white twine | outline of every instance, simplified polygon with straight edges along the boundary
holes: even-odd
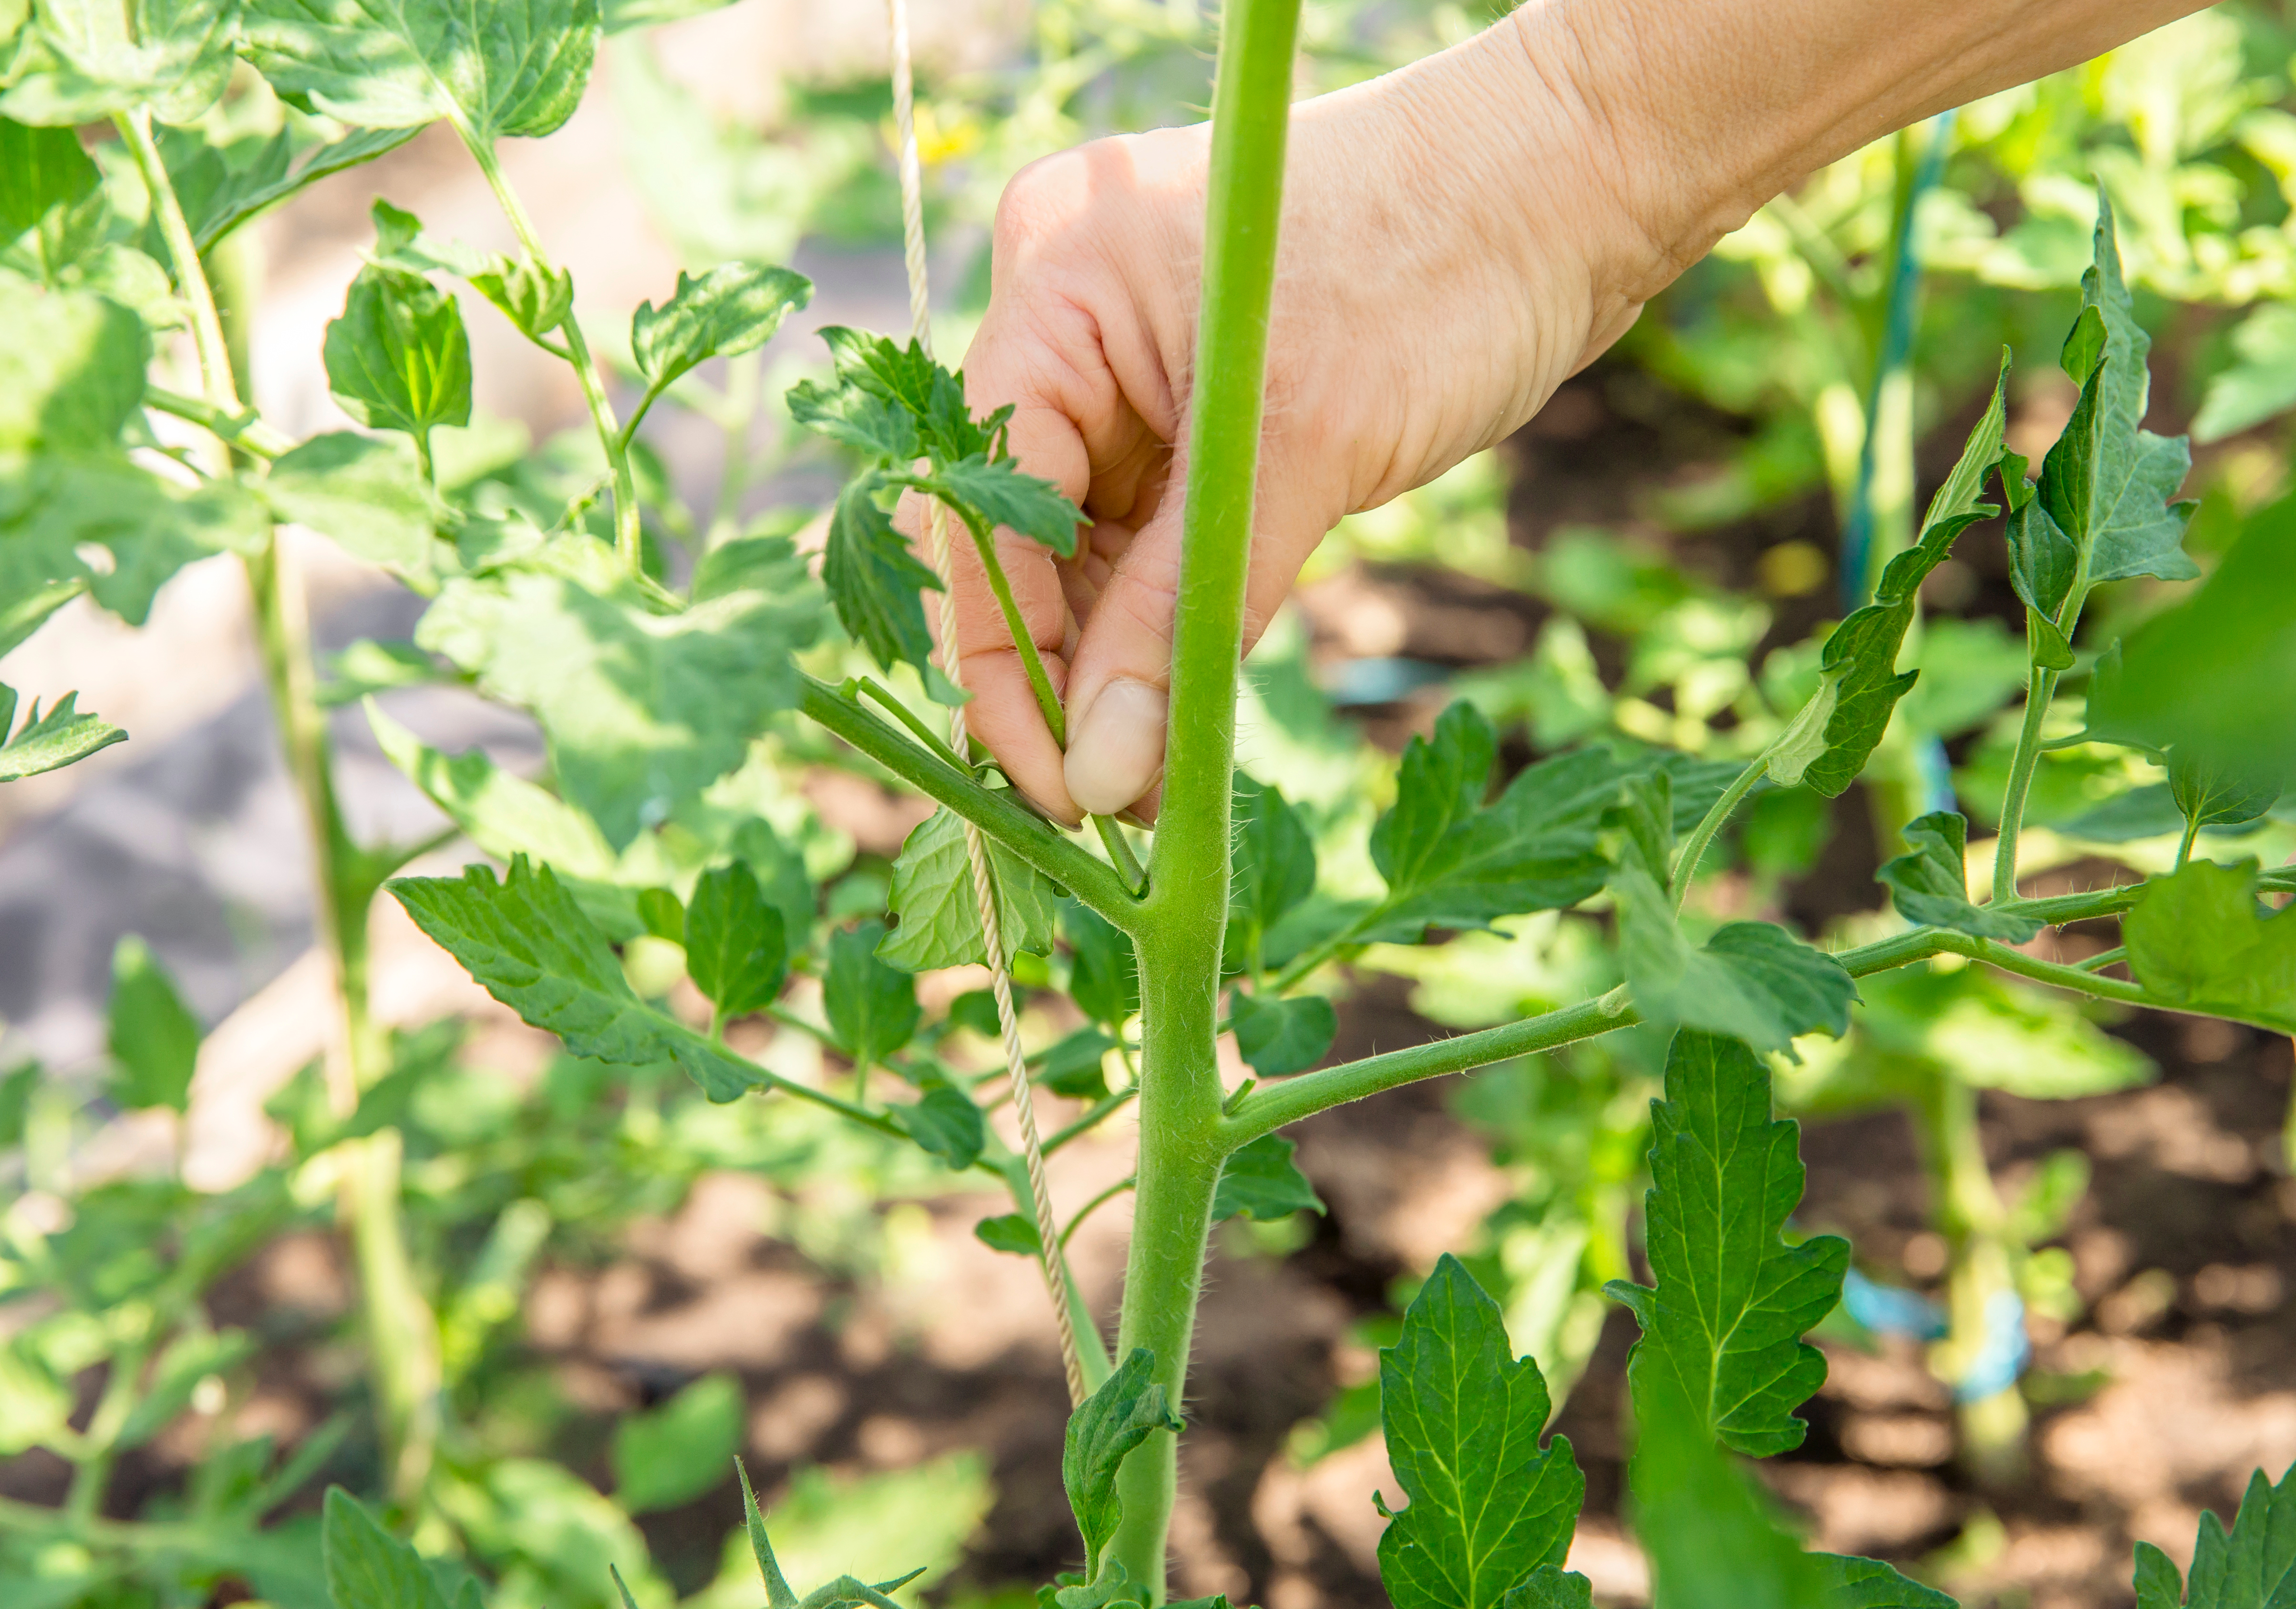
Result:
[[[988,846],[978,825],[964,817],[962,822],[1015,1109],[1021,1132],[1038,1235],[1040,1267],[1054,1316],[1071,1405],[1081,1405],[1086,1394],[1078,1343],[1072,1323],[1025,1056],[1018,1030]],[[914,87],[906,0],[890,0],[893,88],[899,146],[898,157],[905,251],[914,336],[929,357],[931,354],[927,264],[922,209],[921,169],[914,129]],[[939,638],[942,669],[952,685],[962,687],[947,513],[938,500],[926,499],[923,514],[933,567],[940,582]],[[967,753],[967,730],[962,705],[949,708],[949,745],[960,757]]]

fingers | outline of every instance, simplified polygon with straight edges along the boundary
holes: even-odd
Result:
[[[1159,787],[1163,775],[1177,602],[1181,578],[1183,498],[1168,495],[1116,558],[1093,603],[1069,664],[1069,744],[1063,769],[1067,793],[1078,808],[1095,814],[1114,814],[1143,803]],[[1279,474],[1263,484],[1260,504],[1268,513],[1255,534],[1246,589],[1242,646],[1249,653],[1286,595],[1306,559],[1331,526],[1319,502],[1293,494]],[[1176,488],[1185,476],[1177,462],[1170,472]]]

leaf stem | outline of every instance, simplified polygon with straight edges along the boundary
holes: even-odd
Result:
[[[199,425],[227,445],[264,459],[275,458],[292,449],[296,442],[262,422],[251,407],[234,415],[205,400],[156,385],[145,386],[144,406]]]
[[[895,718],[937,757],[954,768],[972,775],[972,768],[958,757],[947,743],[936,735],[899,700],[871,677],[856,676],[843,684],[843,690],[849,697],[865,694]]]
[[[176,286],[186,304],[207,401],[227,417],[239,415],[241,404],[228,346],[209,282],[201,264],[199,251],[152,131],[152,116],[147,107],[113,114],[112,120],[143,177],[162,238],[173,260]]]
[[[1042,715],[1057,745],[1066,748],[1065,714],[1046,671],[1039,652],[1020,611],[1009,581],[996,551],[992,531],[977,513],[928,479],[914,483],[929,491],[958,516],[972,540]]]
[[[1146,907],[1126,889],[1118,873],[1004,794],[989,789],[914,745],[877,717],[829,685],[804,677],[800,706],[809,718],[961,817],[970,820],[1019,858],[1045,874],[1124,932],[1136,932],[1144,922]]]
[[[575,371],[612,477],[617,551],[626,567],[634,574],[643,571],[642,526],[627,441],[619,425],[604,382],[570,303],[562,324],[570,366]],[[502,169],[491,144],[456,119],[455,128],[487,180],[529,259],[529,266],[538,274],[549,275],[555,272],[528,214]]]
[[[2188,862],[2195,844],[2201,824],[2201,816],[2197,812],[2188,817],[2171,871],[2181,872]]]
[[[2032,778],[2039,759],[2041,735],[2060,673],[2037,666],[2031,669],[2027,703],[2007,785],[1996,847],[1992,886],[1994,902],[2013,900],[2017,896],[2017,846]]]
[[[1318,1071],[1260,1087],[1237,1104],[1221,1128],[1221,1141],[1228,1150],[1319,1112],[1421,1079],[1464,1071],[1598,1036],[1644,1020],[1619,989],[1610,994],[1529,1019]],[[1871,975],[1947,953],[1960,955],[2025,978],[2103,999],[2168,1010],[2185,1009],[2153,997],[2134,983],[2038,959],[2001,944],[1943,929],[1922,926],[1834,956],[1854,978]],[[2099,894],[2065,897],[2061,920],[2076,920],[2127,907],[2135,899],[2117,900],[2118,890]],[[2028,901],[2018,907],[2030,912],[2046,902]],[[2073,900],[2095,908],[2068,909]]]
[[[1056,1247],[1063,1252],[1086,1219],[1102,1206],[1120,1194],[1136,1187],[1136,1178],[1133,1176],[1127,1177],[1104,1189],[1072,1213],[1057,1238]]]
[[[1754,759],[1713,804],[1686,840],[1676,861],[1673,875],[1672,901],[1678,915],[1711,841],[1736,808],[1759,782],[1770,760],[1767,751]]]
[[[1095,815],[1088,817],[1128,891],[1136,896],[1144,892],[1146,872],[1125,838],[1119,825],[1110,817]]]

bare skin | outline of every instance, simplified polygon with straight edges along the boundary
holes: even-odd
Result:
[[[1248,652],[1321,538],[1346,514],[1380,505],[1505,438],[1628,328],[1644,303],[1766,201],[1824,164],[1918,119],[2087,59],[2199,7],[2184,0],[1533,0],[1477,38],[1383,78],[1295,106],[1268,362],[1269,390],[1245,628]],[[1000,531],[999,554],[1068,715],[1066,756],[1044,725],[976,556],[955,545],[958,636],[970,724],[1023,791],[1060,820],[1152,806],[1161,770],[1185,464],[1179,455],[1195,335],[1208,131],[1201,127],[1099,140],[1031,165],[1008,185],[996,219],[990,306],[964,365],[975,411],[1014,404],[1011,442],[1024,468],[1057,483],[1089,516],[1074,562]]]

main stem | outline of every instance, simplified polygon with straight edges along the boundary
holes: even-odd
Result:
[[[1216,1051],[1218,968],[1228,900],[1229,822],[1238,673],[1299,0],[1231,0],[1225,9],[1214,100],[1196,380],[1192,399],[1182,560],[1178,584],[1165,790],[1152,853],[1146,921],[1136,934],[1144,1002],[1138,1184],[1117,1355],[1148,1347],[1169,1402],[1182,1406],[1212,1200],[1225,1156]],[[1160,1603],[1177,1467],[1177,1438],[1160,1431],[1128,1459],[1119,1477],[1125,1515],[1109,1555]]]
[[[333,970],[338,1017],[327,1061],[332,1101],[345,1113],[355,1104],[373,1063],[366,983],[366,917],[374,883],[363,874],[332,788],[331,756],[324,715],[316,702],[306,594],[291,553],[275,531],[262,554],[246,561],[258,645],[290,772],[307,817],[319,940]],[[415,1281],[401,1231],[398,1156],[395,1135],[374,1137],[348,1148],[344,1203],[362,1274],[364,1317],[395,1472],[394,1495],[409,1499],[429,1469],[439,1375],[435,1326]],[[238,420],[243,407],[215,293],[151,130],[149,113],[138,109],[114,120],[144,179],[189,314],[207,410],[222,420]],[[216,471],[230,473],[229,448],[217,435]]]

